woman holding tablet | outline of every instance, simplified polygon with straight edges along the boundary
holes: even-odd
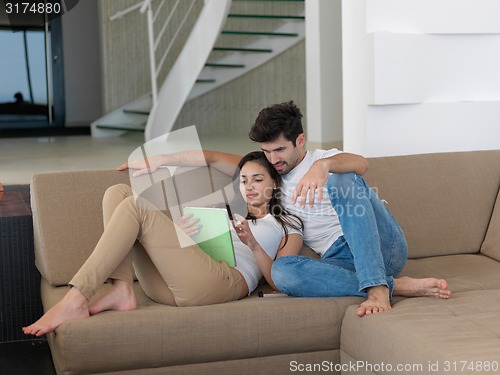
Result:
[[[105,310],[127,311],[135,309],[137,305],[133,289],[132,252],[136,276],[145,292],[152,299],[160,303],[177,306],[192,306],[214,304],[237,300],[249,295],[256,287],[262,276],[276,289],[271,277],[271,266],[276,257],[298,254],[302,247],[302,222],[283,208],[280,201],[280,176],[266,158],[263,152],[258,151],[245,155],[238,164],[239,189],[248,209],[248,215],[237,223],[233,223],[234,229],[233,241],[237,267],[231,268],[224,262],[216,262],[196,245],[180,248],[175,226],[169,217],[160,211],[147,209],[140,199],[135,200],[131,188],[126,185],[116,185],[109,188],[103,198],[104,231],[93,252],[70,282],[70,289],[63,299],[44,314],[38,321],[22,329],[25,334],[39,336],[53,331],[67,320],[85,318]],[[194,221],[185,215],[178,225],[188,237],[201,230]],[[94,298],[95,292],[107,279],[111,279],[112,285],[109,291],[98,299]],[[143,246],[134,246],[137,239]]]

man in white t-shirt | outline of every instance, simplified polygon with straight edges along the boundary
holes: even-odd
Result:
[[[292,101],[267,107],[260,112],[249,134],[252,140],[259,143],[270,162],[282,176],[282,201],[286,209],[300,217],[304,223],[303,242],[322,257],[317,259],[301,256],[286,256],[275,260],[272,269],[272,277],[275,284],[285,294],[303,297],[359,296],[367,298],[356,311],[359,316],[385,311],[391,309],[390,300],[393,295],[413,296],[430,295],[448,299],[451,294],[446,281],[433,278],[417,279],[405,277],[396,280],[407,260],[407,243],[402,230],[387,208],[360,176],[368,169],[367,160],[359,155],[345,153],[335,149],[308,151],[304,150],[305,138],[301,121],[302,114]]]

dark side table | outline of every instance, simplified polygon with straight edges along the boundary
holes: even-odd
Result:
[[[14,186],[4,186],[4,191],[0,193],[0,324],[0,342],[23,340],[31,339],[22,333],[21,328],[37,320],[43,313],[40,295],[40,275],[35,266],[34,257],[33,225],[30,204],[29,185],[16,185]]]

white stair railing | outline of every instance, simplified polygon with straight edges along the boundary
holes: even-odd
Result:
[[[144,14],[147,10],[147,24],[148,38],[149,50],[150,68],[151,82],[152,96],[152,100],[153,106],[157,104],[157,96],[158,88],[157,90],[156,71],[156,63],[154,43],[154,19],[153,12],[151,4],[151,0],[145,0],[139,11]]]
[[[175,32],[169,39],[170,39],[169,43],[162,56],[159,63],[156,65],[156,54],[159,48],[160,43],[175,12],[181,0],[177,0],[174,5],[170,10],[169,14],[155,38],[154,29],[154,25],[157,21],[157,18],[166,0],[162,0],[156,10],[156,12],[153,16],[152,0],[144,0],[140,9],[141,14],[147,13],[147,21],[150,67],[151,77],[152,99],[153,106],[157,104],[158,92],[157,83],[158,77],[170,51],[177,37],[187,20],[194,6],[198,0],[192,0],[189,6]]]
[[[121,18],[126,15],[136,10],[141,8],[143,6],[143,2],[139,2],[139,3],[133,5],[123,10],[117,12],[112,16],[108,19],[111,21],[114,21]]]

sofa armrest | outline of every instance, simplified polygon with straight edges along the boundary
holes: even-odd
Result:
[[[109,186],[120,183],[129,184],[129,176],[127,172],[107,171],[85,171],[81,172],[47,173],[33,175],[31,182],[31,203],[33,214],[33,224],[35,248],[35,259],[36,265],[42,276],[53,286],[66,285],[91,253],[103,230],[102,211],[102,197]]]

